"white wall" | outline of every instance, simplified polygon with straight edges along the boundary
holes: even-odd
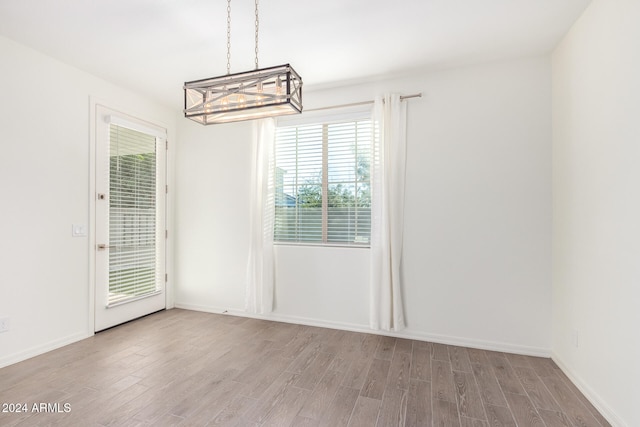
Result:
[[[547,58],[533,58],[408,76],[402,78],[305,92],[305,108],[367,100],[388,90],[406,94],[423,92],[423,98],[409,101],[409,114],[404,277],[408,334],[427,339],[536,354],[550,353],[551,283],[551,207],[550,156],[551,124],[550,64]],[[177,306],[216,311],[242,311],[244,296],[244,279],[248,246],[248,204],[252,126],[244,123],[203,128],[184,120],[179,121],[177,230]],[[366,329],[368,321],[368,249],[321,248],[277,246],[276,251],[276,309],[273,318]]]
[[[176,226],[175,255],[176,277],[175,299],[177,307],[187,305],[204,310],[211,307],[236,309],[244,306],[244,279],[249,238],[248,226],[249,222],[249,192],[252,127],[247,122],[205,127],[182,117],[177,122],[179,138],[176,157],[176,170],[180,172],[176,182]]]
[[[595,0],[553,53],[553,345],[554,359],[562,365],[584,391],[616,425],[640,426],[640,335],[637,330],[640,323],[640,203],[638,187],[640,182],[640,5],[637,0]],[[578,346],[573,343],[577,331]]]
[[[126,91],[4,38],[0,36],[0,127],[2,131],[0,165],[0,317],[11,317],[11,331],[0,334],[0,367],[90,335],[94,320],[90,318],[89,283],[89,252],[88,237],[71,238],[71,223],[89,225],[89,98],[95,96],[114,106],[169,126],[170,137],[174,136],[175,114]]]

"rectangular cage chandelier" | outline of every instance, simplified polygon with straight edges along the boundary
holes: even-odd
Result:
[[[258,65],[258,31],[259,27],[258,0],[255,0],[255,70],[231,74],[230,60],[231,38],[231,0],[227,0],[227,75],[187,82],[183,85],[184,93],[184,116],[204,125],[256,119],[302,112],[302,79],[289,64],[260,69]]]
[[[302,113],[302,79],[289,64],[188,82],[184,86],[185,105],[184,110],[185,117],[205,125],[255,119],[267,117],[298,113]]]

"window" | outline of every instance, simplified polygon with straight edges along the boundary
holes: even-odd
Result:
[[[149,294],[158,291],[159,275],[157,256],[157,208],[156,137],[148,134],[117,125],[110,124],[109,171],[109,293],[108,304],[112,305],[119,302]]]
[[[275,157],[275,217],[274,242],[289,242],[368,246],[370,241],[371,219],[371,197],[370,170],[373,133],[372,120],[368,117],[356,120],[324,122],[292,126],[279,126],[276,130]]]

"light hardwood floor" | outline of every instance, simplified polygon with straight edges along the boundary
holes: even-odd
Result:
[[[550,359],[531,357],[373,335],[175,309],[158,313],[98,334],[93,337],[0,370],[0,404],[27,404],[27,413],[0,413],[0,426],[329,426],[459,426],[463,427],[502,426],[609,426],[607,422],[579,392]],[[33,412],[40,403],[51,404],[44,412]]]

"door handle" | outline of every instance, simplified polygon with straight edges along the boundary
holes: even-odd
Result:
[[[111,247],[112,246],[110,246],[106,244],[98,244],[97,247],[98,250],[104,250]]]

